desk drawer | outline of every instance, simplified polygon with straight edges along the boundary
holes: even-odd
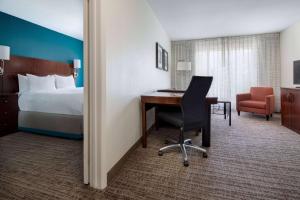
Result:
[[[0,123],[3,119],[10,118],[17,118],[18,114],[18,100],[17,95],[0,95]]]
[[[18,127],[18,95],[16,94],[0,94],[0,136],[2,136],[6,134],[16,132]]]
[[[4,105],[9,103],[9,101],[10,103],[9,98],[4,97],[0,97],[0,105]]]
[[[17,121],[13,120],[0,120],[0,135],[1,133],[5,133],[16,132],[17,130]]]
[[[5,110],[1,110],[0,113],[0,121],[6,119],[14,119],[14,120],[18,118],[18,111],[9,110],[3,109]]]
[[[12,108],[16,108],[14,107],[18,108],[18,102],[17,98],[13,98],[13,97],[8,98],[0,97],[0,106],[1,110],[3,108],[8,108],[6,107]]]

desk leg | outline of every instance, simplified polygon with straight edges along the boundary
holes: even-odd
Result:
[[[224,119],[226,119],[226,113],[227,115],[226,110],[226,103],[224,101],[224,108],[223,106],[224,112]]]
[[[142,113],[142,144],[143,148],[146,148],[147,146],[147,126],[146,121],[147,123],[146,114],[146,106],[144,102],[141,103],[142,109],[141,107]]]
[[[208,105],[208,113],[207,120],[208,118],[207,123],[205,128],[202,132],[202,146],[206,147],[210,147],[210,140],[211,124],[211,105]]]
[[[159,121],[157,116],[158,112],[159,107],[158,109],[158,107],[155,107],[155,117],[154,121],[155,119],[154,126],[155,124],[155,129],[156,131],[159,130]]]
[[[231,126],[231,101],[229,104],[229,126]]]
[[[202,132],[202,128],[198,130],[197,130],[195,135],[198,136],[199,136],[199,133]]]

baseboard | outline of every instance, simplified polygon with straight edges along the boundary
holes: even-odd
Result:
[[[27,133],[32,133],[36,134],[49,136],[54,137],[58,137],[66,139],[81,140],[83,139],[83,134],[77,133],[67,133],[56,131],[45,130],[32,128],[22,127],[18,127],[18,130]]]
[[[107,174],[107,181],[108,185],[110,184],[114,177],[118,174],[120,170],[123,166],[126,161],[131,153],[138,147],[141,145],[142,137],[141,137],[124,155],[110,170]],[[152,131],[154,129],[154,125],[152,125],[150,129],[149,128],[148,133]]]
[[[129,156],[141,143],[141,137],[125,154],[110,170],[107,174],[107,181],[108,185],[110,184],[113,179],[118,173],[126,161]]]

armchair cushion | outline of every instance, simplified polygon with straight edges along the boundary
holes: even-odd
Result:
[[[266,109],[266,103],[267,102],[263,101],[247,100],[245,101],[243,101],[239,102],[239,106],[243,107],[254,108],[262,109]]]

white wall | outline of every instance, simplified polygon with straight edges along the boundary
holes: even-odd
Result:
[[[293,83],[293,62],[296,60],[300,60],[300,22],[298,22],[298,23],[281,32],[281,86],[284,87],[296,87]]]
[[[171,82],[170,72],[159,70],[155,68],[155,45],[157,41],[170,53],[170,39],[164,30],[151,9],[146,0],[103,0],[101,7],[103,22],[104,44],[102,45],[105,56],[106,78],[106,95],[105,126],[103,134],[102,148],[105,156],[103,159],[105,163],[106,172],[108,172],[119,160],[138,140],[141,136],[141,122],[140,95],[161,88],[170,88]]]

